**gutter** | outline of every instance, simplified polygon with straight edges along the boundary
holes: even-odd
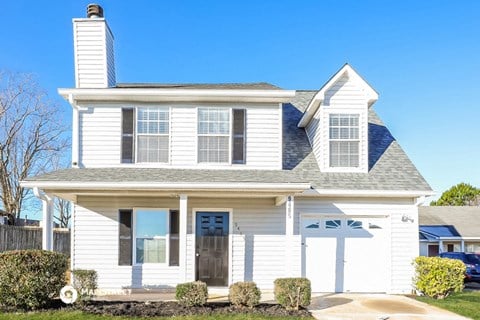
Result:
[[[242,102],[246,101],[259,102],[288,102],[291,98],[295,96],[295,90],[245,90],[239,89],[235,90],[231,89],[226,90],[210,89],[187,89],[141,88],[100,88],[96,89],[84,88],[59,88],[58,92],[62,97],[68,101],[72,98],[78,101],[134,101],[159,102],[163,101],[167,102],[184,101],[209,102],[214,101],[231,101]]]
[[[21,181],[21,186],[27,188],[78,190],[210,190],[235,190],[242,189],[250,191],[259,191],[280,190],[300,192],[310,189],[310,184],[300,183],[282,183],[278,184],[258,183],[174,183],[142,182],[63,182],[41,181]]]

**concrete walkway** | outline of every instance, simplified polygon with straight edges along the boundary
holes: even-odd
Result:
[[[375,294],[348,294],[340,293],[338,294],[312,294],[312,301],[308,309],[316,319],[327,320],[443,320],[462,320],[469,319],[439,308],[420,302],[408,297],[399,295]],[[171,290],[167,291],[145,291],[141,290],[127,295],[110,295],[97,297],[98,300],[121,301],[162,301],[175,300],[175,294]],[[213,288],[209,288],[209,297],[208,301],[228,301],[228,290],[221,288],[217,289]],[[274,302],[273,292],[262,292],[262,302]]]
[[[429,305],[401,295],[371,294],[314,294],[312,297],[312,302],[309,308],[310,311],[316,319],[329,320],[405,320],[462,320],[469,319],[439,308],[435,307]]]

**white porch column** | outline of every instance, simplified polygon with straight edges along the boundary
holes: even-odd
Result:
[[[465,242],[462,238],[460,245],[460,250],[461,252],[465,252]]]
[[[179,215],[179,274],[180,272],[179,280],[181,283],[186,282],[187,277],[186,273],[187,269],[186,267],[187,257],[187,212],[188,197],[184,194],[180,194]]]
[[[285,276],[289,277],[293,275],[293,261],[292,257],[293,253],[293,244],[294,222],[294,196],[288,196],[285,206],[286,210],[286,222],[285,227],[286,225],[285,234]]]
[[[53,200],[52,198],[35,187],[33,190],[35,196],[41,200],[43,205],[42,236],[42,249],[44,250],[53,251]]]
[[[440,253],[444,252],[443,247],[443,241],[441,240],[439,240],[439,253]]]

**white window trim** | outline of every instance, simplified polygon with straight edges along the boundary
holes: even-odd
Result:
[[[170,254],[170,208],[153,208],[135,207],[132,211],[133,215],[132,220],[132,257],[133,261],[132,262],[132,266],[152,265],[159,266],[169,266],[170,260],[169,262]],[[152,211],[152,212],[165,210],[167,213],[166,217],[167,223],[165,239],[166,243],[165,255],[166,255],[164,263],[145,262],[141,263],[137,263],[136,250],[136,246],[137,236],[136,232],[137,228],[137,212],[141,210],[142,211]],[[158,237],[158,239],[162,239],[165,237]],[[157,240],[157,237],[153,238]]]
[[[368,110],[362,110],[350,108],[346,108],[342,109],[338,108],[334,108],[327,110],[321,107],[319,116],[320,120],[321,140],[321,152],[322,152],[320,164],[321,170],[325,172],[357,173],[367,173],[369,168],[368,157]],[[359,114],[359,167],[330,167],[330,153],[329,124],[330,114]]]
[[[198,166],[203,166],[207,167],[216,166],[236,166],[245,167],[247,163],[247,125],[248,115],[247,108],[243,106],[234,106],[212,105],[210,106],[204,105],[196,107],[196,121],[195,132],[196,136],[195,143],[195,161]],[[222,109],[224,108],[229,110],[229,134],[198,134],[199,126],[199,109],[207,109],[209,108],[218,108]],[[200,162],[198,149],[199,145],[199,136],[227,136],[229,145],[228,158],[228,162]],[[232,163],[233,143],[233,109],[240,109],[245,110],[245,126],[244,130],[245,132],[244,136],[245,136],[243,150],[245,158],[245,163],[235,163],[237,164]]]
[[[172,138],[171,134],[172,116],[172,107],[163,105],[138,105],[133,107],[135,111],[134,130],[134,144],[135,160],[133,164],[146,165],[154,165],[158,164],[165,165],[171,165],[171,148]],[[146,133],[138,134],[138,113],[140,108],[159,108],[164,109],[168,111],[168,133],[164,134],[144,134]],[[166,162],[140,162],[138,159],[139,154],[138,145],[138,140],[139,136],[168,136],[168,153]]]
[[[343,112],[335,113],[333,112],[328,114],[328,147],[329,151],[328,162],[330,168],[338,168],[342,169],[349,168],[355,169],[360,168],[361,164],[361,137],[360,139],[361,134],[360,129],[361,131],[361,117],[360,113],[347,113]],[[358,143],[358,160],[357,158],[358,166],[333,166],[331,159],[332,152],[331,151],[331,142],[353,142]],[[357,131],[358,129],[358,138],[354,139],[348,138],[341,138],[335,139],[330,137],[330,130],[332,127],[330,120],[333,115],[339,115],[339,122],[341,117],[346,117],[357,116],[358,122]],[[337,126],[333,126],[339,128],[339,137],[340,135],[340,129],[344,126],[339,125]],[[350,129],[355,127],[353,127],[349,124],[346,128]],[[349,153],[349,158],[351,155]]]

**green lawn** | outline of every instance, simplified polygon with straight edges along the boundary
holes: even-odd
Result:
[[[452,295],[443,300],[435,300],[430,298],[424,297],[415,297],[420,301],[448,310],[463,316],[469,317],[476,320],[480,320],[480,292],[464,292]]]
[[[0,314],[0,320],[68,320],[118,320],[125,319],[132,320],[137,319],[160,320],[172,319],[170,318],[142,318],[105,316],[99,315],[93,315],[76,311],[60,311],[54,312],[7,313]],[[214,315],[210,316],[195,316],[175,317],[176,320],[290,320],[301,319],[303,318],[289,317],[266,317],[255,315]]]

